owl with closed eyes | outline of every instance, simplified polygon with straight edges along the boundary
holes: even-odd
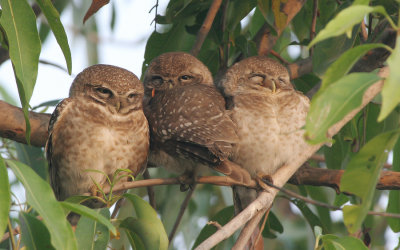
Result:
[[[239,138],[238,142],[235,146],[236,152],[232,158],[234,162],[246,169],[254,179],[258,176],[269,176],[275,173],[277,169],[299,156],[306,144],[303,138],[304,132],[302,128],[305,124],[307,114],[309,107],[309,99],[300,92],[295,90],[290,81],[290,77],[286,68],[275,60],[262,56],[255,56],[243,60],[230,67],[224,76],[217,84],[227,101],[232,119],[236,125]],[[244,209],[255,197],[254,192],[242,187],[236,187],[243,193],[238,205],[240,210]]]
[[[87,68],[77,75],[72,84],[68,98],[59,103],[52,115],[49,126],[49,135],[46,146],[46,152],[49,165],[49,173],[51,185],[58,200],[64,200],[73,195],[79,195],[90,192],[95,188],[95,182],[104,187],[108,186],[107,176],[111,178],[117,169],[128,169],[132,171],[132,175],[135,176],[142,172],[146,166],[149,147],[149,135],[148,124],[143,112],[142,103],[144,92],[142,83],[134,74],[124,69],[115,66],[98,64]],[[105,205],[92,200],[85,203],[90,207],[100,207]]]

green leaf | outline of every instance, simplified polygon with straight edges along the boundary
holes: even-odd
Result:
[[[326,250],[330,250],[332,249],[336,250],[353,249],[362,250],[366,250],[368,249],[363,243],[360,239],[349,236],[339,237],[335,235],[333,235],[327,234],[320,237],[322,241],[322,245]]]
[[[60,20],[60,15],[52,3],[51,0],[36,0],[39,6],[46,18],[53,32],[57,42],[59,45],[64,55],[66,62],[68,70],[68,73],[71,74],[72,67],[72,63],[71,54],[66,33],[62,24]]]
[[[0,154],[0,204],[2,204],[0,207],[0,235],[4,235],[3,234],[8,222],[8,216],[10,209],[11,202],[10,189],[10,185],[9,183],[7,169],[5,165],[4,159],[3,159]]]
[[[49,232],[44,223],[35,217],[27,213],[21,212],[19,215],[20,224],[21,232],[21,239],[23,243],[27,249],[55,249],[51,244]]]
[[[39,57],[41,48],[40,41],[36,25],[36,17],[31,7],[27,1],[23,1],[1,0],[1,4],[3,12],[0,21],[0,23],[6,32],[8,41],[10,58],[13,64],[16,77],[21,81],[22,85],[18,87],[20,94],[21,102],[23,105],[29,103],[33,91],[37,76]]]
[[[284,228],[283,227],[283,226],[279,220],[276,216],[271,210],[268,215],[268,216],[264,229],[262,233],[263,237],[268,238],[275,238],[277,237],[271,230],[281,233],[283,233]]]
[[[220,210],[218,213],[211,217],[210,221],[215,221],[219,223],[222,227],[224,225],[232,219],[234,215],[234,208],[233,206],[229,206]],[[206,239],[217,231],[217,228],[213,225],[206,224],[203,228],[198,236],[195,241],[194,246],[193,244],[193,249],[197,247],[200,244]]]
[[[111,224],[111,222],[106,218],[105,217],[94,210],[87,207],[83,205],[73,203],[64,201],[60,202],[62,206],[70,211],[74,212],[87,217],[91,219],[101,223],[107,227],[115,236],[117,233],[115,226]]]
[[[233,31],[243,18],[247,16],[251,10],[255,8],[257,4],[257,0],[249,0],[245,1],[241,0],[234,0],[229,2],[227,13],[228,18],[227,19],[227,28],[229,31]]]
[[[308,45],[308,48],[312,47],[315,44],[328,38],[338,36],[344,34],[350,36],[353,26],[359,23],[363,20],[366,15],[372,12],[377,12],[383,14],[386,18],[388,16],[384,8],[380,6],[374,7],[367,6],[363,5],[354,5],[347,8],[342,11],[334,18],[328,23],[324,29],[320,31],[313,41]]]
[[[328,68],[323,77],[321,86],[319,91],[322,91],[328,86],[332,83],[337,81],[349,72],[352,67],[364,54],[373,49],[378,48],[386,48],[387,46],[383,44],[365,44],[350,49],[341,55],[339,59],[338,59]]]
[[[361,198],[362,202],[361,205],[353,206],[345,206],[343,210],[344,216],[344,222],[350,233],[355,233],[360,227],[371,205],[375,188],[380,176],[380,171],[387,159],[388,154],[396,142],[400,132],[400,129],[398,129],[383,133],[375,137],[371,140],[355,155],[352,158],[348,164],[346,170],[342,176],[340,184],[340,188],[342,192],[348,192],[356,195]]]
[[[132,249],[137,250],[146,250],[145,245],[144,247],[143,243],[138,235],[131,231],[127,229],[126,228],[125,232],[129,241],[129,242],[131,245]]]
[[[345,76],[336,82],[331,84],[322,91],[317,93],[312,100],[311,103],[305,126],[306,132],[305,134],[310,143],[316,144],[328,141],[326,134],[330,127],[342,119],[342,118],[361,104],[363,95],[367,88],[380,79],[375,73],[354,73]]]
[[[77,249],[76,241],[71,227],[67,221],[63,210],[60,204],[56,199],[50,185],[35,173],[31,168],[20,162],[8,160],[6,162],[18,179],[23,185],[25,189],[27,203],[33,207],[42,217],[44,223],[50,232],[52,245],[57,249]]]
[[[400,209],[400,191],[396,190],[390,190],[389,193],[389,200],[387,208],[387,212],[390,213],[399,213]],[[400,170],[400,140],[399,138],[393,149],[393,158],[392,171],[396,171],[399,172]],[[395,232],[399,232],[400,230],[400,219],[392,218],[388,217],[386,218],[391,229]]]
[[[85,216],[82,216],[79,221],[76,229],[75,234],[77,241],[79,249],[106,249],[110,238],[110,236],[108,228],[102,224],[97,223],[97,221],[91,219]],[[104,208],[96,211],[96,212],[102,214],[99,216],[103,216],[109,220],[110,218],[109,208]]]
[[[400,72],[398,68],[400,64],[400,38],[397,36],[396,46],[392,53],[387,60],[388,65],[390,70],[388,78],[385,81],[382,90],[382,106],[380,114],[377,121],[381,121],[387,117],[390,113],[400,102]]]
[[[42,148],[41,148],[16,142],[12,144],[16,147],[15,148],[17,153],[17,157],[19,161],[29,166],[41,177],[45,180],[47,180],[48,173],[47,170],[47,162]]]
[[[134,208],[136,213],[137,219],[130,217],[121,222],[120,227],[126,228],[135,233],[140,237],[147,250],[148,249],[168,249],[168,238],[163,225],[153,208],[146,202],[138,196],[131,194],[127,193],[122,195],[131,202]]]

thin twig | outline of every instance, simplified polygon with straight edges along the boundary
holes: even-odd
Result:
[[[197,35],[195,44],[192,48],[191,53],[193,56],[197,56],[211,27],[215,17],[222,2],[222,0],[214,0],[211,5],[203,24],[202,25]]]
[[[313,13],[311,25],[310,36],[310,41],[312,41],[315,36],[316,32],[316,23],[318,12],[318,0],[314,0],[313,3]],[[310,50],[310,54],[311,56],[313,52],[313,48],[311,48]]]
[[[327,208],[334,211],[341,210],[343,210],[343,208],[338,206],[331,205],[326,203],[310,199],[304,196],[298,194],[294,192],[287,189],[276,186],[274,184],[270,183],[266,183],[267,185],[272,187],[287,195],[311,204],[318,206]],[[370,211],[366,214],[370,215],[386,217],[395,218],[400,218],[400,214],[390,213],[371,211]]]
[[[271,50],[270,53],[274,56],[282,63],[285,65],[289,65],[290,63],[282,57],[281,58],[280,54],[273,50]]]
[[[155,194],[153,186],[149,186],[147,187],[147,191],[149,198],[149,202],[152,207],[156,210],[156,205]],[[147,168],[143,174],[144,179],[146,180],[151,178],[151,177]]]
[[[171,231],[168,238],[169,238],[169,243],[170,245],[172,241],[180,223],[183,217],[185,211],[193,194],[196,187],[196,185],[195,183],[191,189],[190,188],[184,200],[181,205],[177,218]]]

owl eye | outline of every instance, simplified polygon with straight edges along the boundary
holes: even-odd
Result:
[[[179,80],[184,81],[189,81],[194,78],[192,77],[194,76],[187,75],[183,75],[181,76],[180,76]]]
[[[264,82],[265,78],[265,76],[263,75],[257,74],[253,74],[255,75],[250,76],[250,80],[255,83],[260,84],[262,84]]]
[[[155,88],[156,86],[156,88],[161,86],[163,82],[163,81],[162,77],[158,76],[152,76],[151,81],[154,86]]]
[[[139,94],[133,93],[132,93],[128,95],[128,101],[133,101],[138,95]]]
[[[112,96],[112,94],[111,90],[108,89],[103,87],[98,87],[94,89],[96,90],[96,91],[101,97],[105,98],[108,98]]]

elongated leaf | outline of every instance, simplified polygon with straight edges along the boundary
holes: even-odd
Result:
[[[0,207],[0,235],[4,235],[3,234],[8,222],[8,216],[10,208],[11,203],[10,190],[10,186],[8,178],[7,167],[6,169],[5,163],[3,159],[0,154],[0,204],[2,204]]]
[[[48,230],[42,221],[31,215],[23,212],[20,212],[19,216],[21,231],[21,239],[25,246],[29,249],[55,249],[51,244],[49,231]]]
[[[9,160],[5,161],[25,188],[27,202],[42,216],[44,223],[50,232],[52,245],[57,249],[77,249],[76,241],[71,228],[65,217],[63,210],[60,204],[56,199],[50,185],[35,173],[31,168],[20,162]]]
[[[328,140],[326,134],[329,128],[340,120],[351,111],[361,105],[363,94],[367,88],[380,79],[375,73],[354,73],[346,76],[325,88],[322,92],[318,92],[316,96],[312,99],[310,109],[308,114],[305,128],[306,130],[306,137],[310,143],[317,144]]]
[[[153,208],[146,202],[138,196],[131,194],[127,193],[123,195],[131,202],[134,207],[136,213],[137,219],[130,217],[124,220],[120,225],[120,227],[126,228],[137,234],[141,239],[147,250],[148,249],[168,249],[168,238],[163,225]]]
[[[388,78],[385,81],[382,91],[382,106],[380,114],[377,121],[381,121],[387,117],[390,113],[400,102],[400,73],[399,69],[400,61],[400,41],[399,36],[396,41],[396,46],[394,50],[390,56],[387,60],[388,65],[390,70]]]
[[[390,190],[389,193],[389,200],[387,208],[387,212],[390,213],[399,213],[400,209],[400,191],[396,190]],[[396,171],[399,172],[400,170],[400,140],[399,138],[393,150],[393,158],[392,171]],[[394,232],[399,232],[400,230],[400,219],[392,218],[387,217],[387,220],[390,227]]]
[[[340,250],[349,249],[366,250],[368,249],[363,243],[360,239],[349,236],[339,237],[335,235],[333,235],[327,234],[320,237],[322,241],[322,245],[324,249],[331,250]]]
[[[108,228],[102,224],[85,216],[82,216],[79,221],[75,233],[79,249],[106,249],[109,241],[110,235]],[[108,208],[104,208],[95,212],[99,213],[107,219],[110,219],[110,214]]]
[[[354,5],[347,8],[342,11],[334,18],[328,23],[324,29],[320,31],[313,41],[308,45],[309,48],[315,44],[328,38],[338,36],[344,34],[350,36],[353,26],[361,22],[367,14],[374,12],[380,13],[387,17],[388,16],[384,8],[380,6],[374,7],[363,5]]]
[[[332,83],[338,80],[348,73],[352,67],[364,54],[373,49],[378,48],[383,48],[387,47],[383,44],[365,44],[353,48],[348,50],[340,56],[340,58],[335,61],[327,70],[323,77],[322,83],[319,91],[323,90]]]
[[[340,188],[342,192],[347,192],[352,193],[360,197],[362,201],[361,205],[349,206],[344,206],[344,221],[350,233],[354,233],[359,229],[371,205],[375,188],[380,176],[381,169],[386,161],[389,152],[397,141],[400,129],[396,129],[379,135],[370,140],[350,161],[341,179]]]
[[[57,10],[52,3],[51,0],[36,0],[40,8],[45,16],[56,39],[56,40],[60,47],[64,55],[67,65],[68,73],[71,74],[72,66],[72,62],[70,48],[68,42],[67,36],[63,26],[60,20],[60,15]]]
[[[29,145],[30,141],[30,126],[28,114],[28,108],[30,99],[32,95],[37,76],[38,71],[39,55],[41,50],[41,46],[36,24],[36,18],[34,13],[27,1],[23,1],[1,0],[2,14],[0,20],[0,24],[4,29],[6,33],[9,46],[9,54],[12,62],[21,103],[24,114],[26,126],[26,139]]]
[[[104,225],[115,235],[117,234],[115,226],[111,224],[111,222],[102,215],[97,212],[94,210],[87,207],[83,205],[62,201],[64,202],[60,202],[63,207],[71,211],[87,217],[91,219],[101,223]]]

